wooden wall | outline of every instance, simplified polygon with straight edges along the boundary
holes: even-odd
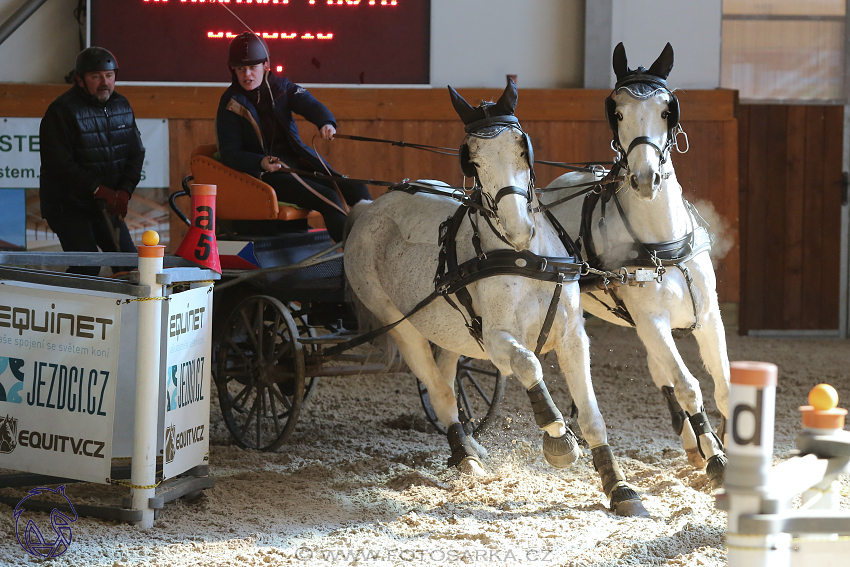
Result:
[[[741,289],[740,332],[757,329],[837,329],[839,324],[840,213],[841,209],[843,106],[741,105],[739,116],[739,126],[741,209],[742,271],[746,274]]]
[[[724,220],[731,249],[718,263],[718,290],[721,302],[739,302],[738,191],[737,99],[735,91],[717,90],[681,91],[682,123],[689,136],[691,149],[687,154],[672,156],[687,198],[709,200]],[[335,114],[340,132],[456,148],[462,142],[463,130],[445,89],[311,89]],[[603,109],[608,90],[520,89],[517,114],[533,142],[536,158],[553,161],[612,161],[613,155]],[[150,87],[119,85],[118,90],[129,98],[138,118],[169,118],[171,191],[179,190],[181,179],[189,173],[189,156],[194,146],[214,142],[214,116],[222,89],[213,87]],[[340,139],[332,142],[317,140],[316,146],[337,169],[350,176],[398,181],[403,179],[436,178],[458,185],[462,180],[457,158],[409,149]],[[51,100],[67,88],[61,85],[0,85],[0,116],[41,116]],[[494,89],[462,89],[461,93],[473,106],[483,99],[495,100],[502,92]],[[543,165],[537,166],[538,185],[544,186],[564,171]],[[310,144],[316,128],[302,121],[298,123],[305,143]],[[171,239],[175,245],[181,241],[182,224],[173,221]]]

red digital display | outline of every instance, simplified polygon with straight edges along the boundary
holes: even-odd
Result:
[[[430,0],[90,0],[91,44],[107,48],[115,54],[120,66],[119,79],[123,81],[140,81],[186,83],[197,82],[230,82],[226,56],[230,40],[248,27],[264,39],[270,51],[272,68],[298,83],[351,84],[421,84],[429,82],[430,26]]]

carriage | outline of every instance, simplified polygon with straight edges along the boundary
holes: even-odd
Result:
[[[582,453],[576,436],[548,393],[539,361],[553,350],[570,391],[577,420],[614,513],[647,516],[638,493],[628,485],[611,449],[591,381],[588,341],[582,319],[581,291],[601,305],[596,311],[601,318],[635,327],[648,350],[651,376],[667,402],[673,424],[693,466],[704,467],[713,487],[722,483],[726,462],[722,441],[712,428],[704,408],[699,384],[682,363],[671,336],[676,326],[695,334],[705,363],[715,382],[715,396],[724,418],[728,405],[729,373],[707,233],[696,210],[685,200],[669,159],[672,148],[681,151],[678,100],[665,83],[674,59],[669,43],[651,68],[628,69],[622,44],[615,49],[613,65],[619,81],[604,105],[618,156],[609,172],[590,167],[564,176],[543,190],[535,189],[532,143],[514,115],[518,92],[511,80],[499,100],[473,107],[449,86],[453,106],[464,123],[466,137],[458,152],[464,176],[475,178],[473,191],[436,182],[396,183],[384,198],[350,213],[346,243],[350,246],[344,270],[341,250],[322,233],[262,235],[262,227],[231,224],[227,235],[243,247],[236,256],[259,270],[225,270],[217,292],[215,379],[224,420],[240,447],[276,450],[292,432],[301,409],[315,389],[319,378],[387,369],[352,349],[387,332],[419,384],[419,392],[429,420],[448,437],[451,464],[470,474],[482,474],[486,450],[474,439],[498,414],[506,375],[513,375],[524,385],[543,438],[543,456],[555,469],[570,466]],[[263,219],[308,218],[306,211],[290,215],[269,186],[253,188],[267,195]],[[225,211],[245,220],[243,191],[225,192]],[[573,241],[551,208],[590,192],[583,202],[573,201],[560,216],[566,225],[579,228],[579,242]],[[375,319],[377,330],[358,329],[349,300]],[[571,190],[584,188],[544,205],[539,192]],[[495,370],[472,363],[471,359],[492,361]],[[606,217],[607,202],[617,207]]]

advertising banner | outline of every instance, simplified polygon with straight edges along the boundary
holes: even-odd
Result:
[[[0,468],[52,475],[102,483],[110,477],[121,320],[120,300],[51,289],[37,289],[0,284]]]
[[[42,118],[0,118],[0,188],[15,188],[30,189],[39,187],[40,161],[40,150],[39,127]],[[136,119],[146,152],[139,188],[160,188],[169,187],[169,150],[168,121],[164,119]]]
[[[166,359],[164,379],[166,384],[166,409],[164,426],[163,459],[163,478],[170,478],[204,462],[209,449],[209,405],[211,369],[212,307],[212,286],[206,286],[171,295],[168,304],[168,319],[165,331],[166,341]]]

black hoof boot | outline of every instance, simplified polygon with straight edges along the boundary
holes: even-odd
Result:
[[[728,460],[725,454],[717,454],[712,456],[707,460],[706,473],[711,489],[717,489],[722,487],[724,481],[726,468]]]
[[[562,469],[568,467],[578,459],[582,452],[575,436],[568,426],[565,434],[557,438],[551,437],[548,433],[544,432],[543,445],[543,453],[546,461],[555,468]]]
[[[475,460],[481,466],[480,457],[471,443],[464,430],[462,424],[455,422],[447,429],[447,436],[451,451],[451,456],[448,460],[448,465],[454,467],[460,467],[461,463],[467,459]]]
[[[604,492],[609,498],[611,511],[618,515],[629,516],[647,517],[650,515],[643,506],[639,494],[625,482],[625,478],[614,458],[613,453],[609,445],[602,445],[591,449],[594,467],[600,475]]]
[[[610,508],[612,512],[620,516],[643,517],[649,517],[650,515],[644,507],[638,494],[631,488],[626,485],[620,485],[612,491],[610,499]]]

